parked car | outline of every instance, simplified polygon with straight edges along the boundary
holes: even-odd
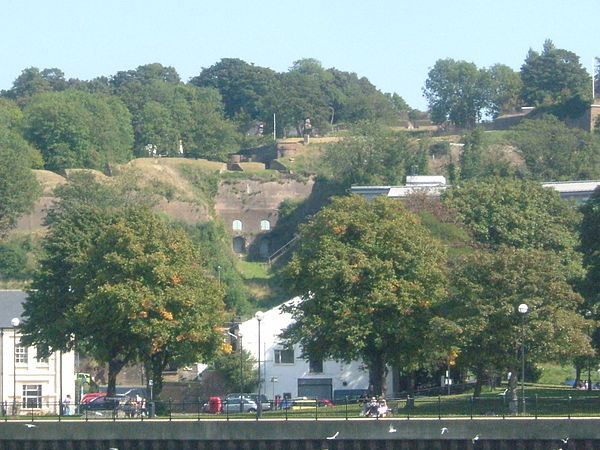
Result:
[[[222,412],[224,413],[233,414],[241,412],[257,412],[257,404],[251,398],[245,397],[237,397],[235,398],[227,398],[223,400],[222,405]]]
[[[224,399],[244,397],[252,399],[258,406],[259,400],[259,393],[229,393]],[[269,400],[265,394],[260,394],[260,402],[262,406],[262,411],[267,411],[272,409],[272,404]]]
[[[97,412],[106,411],[122,411],[124,416],[128,414],[131,406],[130,398],[125,395],[119,394],[109,397],[105,394],[91,399],[85,403],[80,403],[80,411],[83,415],[91,411]]]
[[[317,407],[329,407],[333,406],[332,402],[327,399],[317,399],[304,397],[300,397],[290,400],[292,401],[288,403],[287,408],[291,408],[293,410],[313,409],[313,410]]]
[[[87,393],[83,395],[80,401],[80,404],[83,404],[88,403],[94,399],[98,397],[106,396],[106,392],[96,392],[94,393]]]

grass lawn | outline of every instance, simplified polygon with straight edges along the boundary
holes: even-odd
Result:
[[[387,404],[393,408],[392,417],[399,418],[421,417],[426,418],[449,417],[499,417],[510,416],[508,405],[509,399],[502,395],[504,387],[484,394],[479,398],[472,398],[470,393],[446,396],[417,396],[412,404],[407,404],[406,399],[389,399]],[[525,385],[525,414],[522,413],[521,387],[518,391],[519,416],[541,417],[558,416],[566,417],[589,416],[600,416],[600,391],[585,391],[559,386]],[[360,418],[361,405],[353,403],[346,405],[342,404],[331,407],[322,407],[291,410],[263,411],[263,419],[312,419],[341,418]],[[217,415],[201,413],[200,418],[255,418],[254,413],[221,414]],[[185,413],[174,413],[174,416],[185,417]],[[190,411],[192,417],[195,408]]]

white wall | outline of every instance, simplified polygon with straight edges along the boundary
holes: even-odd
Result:
[[[10,407],[14,399],[14,386],[15,378],[12,374],[16,374],[16,403],[20,405],[22,397],[23,385],[42,385],[42,396],[43,410],[54,412],[54,404],[60,403],[60,370],[61,360],[60,353],[50,355],[47,362],[38,361],[35,348],[28,347],[28,363],[14,363],[14,329],[0,329],[0,349],[2,353],[0,357],[0,399]],[[73,402],[75,398],[74,367],[74,352],[62,354],[62,391],[63,399],[69,394]],[[17,333],[15,342],[19,343],[20,337]]]
[[[260,325],[261,348],[260,355],[263,383],[261,389],[270,398],[290,392],[292,397],[298,397],[298,379],[307,378],[332,378],[332,394],[337,389],[367,389],[369,382],[368,371],[362,369],[362,363],[357,361],[347,364],[331,360],[323,361],[323,372],[318,374],[310,373],[308,362],[301,358],[301,349],[299,345],[294,345],[294,364],[274,364],[274,350],[283,348],[281,340],[278,336],[292,321],[291,314],[281,312],[279,306],[265,312]],[[239,328],[242,334],[242,343],[243,349],[251,352],[254,358],[258,360],[258,321],[254,318],[240,324]],[[388,392],[392,392],[391,370],[388,379]],[[271,382],[272,377],[278,378],[276,383]],[[298,301],[298,297],[290,301]]]

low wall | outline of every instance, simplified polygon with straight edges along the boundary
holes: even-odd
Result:
[[[571,441],[583,440],[600,442],[600,419],[497,419],[401,419],[376,419],[335,420],[276,420],[262,419],[258,421],[253,419],[239,420],[172,420],[134,420],[112,421],[100,420],[59,422],[38,420],[34,422],[12,421],[0,423],[0,442],[15,441],[177,441],[279,441],[328,441],[327,437],[335,436],[335,441],[442,441],[481,442],[498,440],[507,441],[560,441],[567,438]]]

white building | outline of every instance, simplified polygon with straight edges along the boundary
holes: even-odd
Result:
[[[337,390],[339,395],[342,391],[358,389],[365,390],[369,388],[369,380],[368,371],[362,367],[361,362],[355,361],[348,364],[332,360],[316,361],[307,361],[301,358],[301,347],[297,344],[290,348],[285,347],[279,336],[286,327],[293,322],[290,314],[281,312],[280,305],[265,312],[260,323],[260,356],[262,380],[261,387],[261,392],[266,393],[269,399],[279,395],[283,398],[285,394],[292,398],[304,396],[329,399],[333,399]],[[243,349],[250,352],[257,361],[259,360],[259,322],[255,317],[240,324],[239,328]],[[387,385],[389,394],[392,392],[392,378],[390,369]],[[289,301],[288,303],[301,301],[298,297]]]
[[[57,414],[61,396],[63,400],[69,395],[71,399],[75,399],[74,368],[74,353],[54,353],[48,358],[38,358],[36,348],[21,346],[19,328],[12,325],[22,321],[23,303],[27,296],[25,292],[17,290],[0,290],[0,396],[3,408],[0,408],[0,414],[4,412],[12,414],[14,409],[18,414],[39,414],[48,413]]]

